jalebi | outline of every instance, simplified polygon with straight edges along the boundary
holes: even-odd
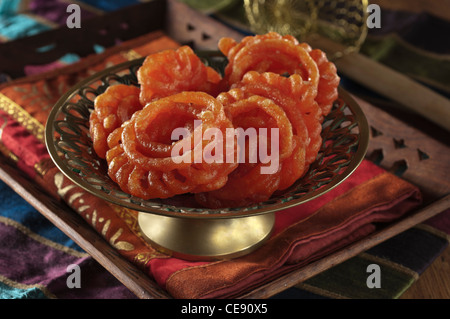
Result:
[[[94,149],[99,157],[104,158],[108,149],[107,142],[108,136],[123,123],[131,118],[135,111],[142,109],[142,106],[139,99],[140,91],[138,87],[122,84],[118,84],[109,87],[105,92],[96,97],[94,104],[94,110],[90,116],[90,132]]]
[[[240,151],[245,153],[245,160],[241,161],[238,166],[229,176],[227,183],[220,189],[204,193],[196,194],[196,200],[205,206],[215,208],[247,205],[256,202],[266,200],[279,188],[281,177],[281,169],[283,161],[291,156],[294,150],[293,133],[292,126],[284,110],[270,99],[255,95],[246,98],[243,91],[239,89],[233,89],[227,92],[218,95],[217,99],[222,102],[230,114],[234,126],[244,130],[255,129],[257,139],[249,139],[239,144]],[[255,144],[259,155],[262,147],[266,147],[266,152],[271,153],[271,160],[277,162],[263,163],[261,157],[250,158],[251,149],[255,150]],[[271,129],[277,129],[278,136],[267,135],[269,130],[258,131],[262,128]],[[277,149],[272,149],[272,137],[276,139]],[[273,170],[266,172],[262,171],[270,165]],[[262,139],[268,142],[261,144]]]
[[[328,60],[325,53],[319,49],[315,49],[308,52],[311,56],[318,65],[320,77],[318,85],[318,93],[316,97],[316,101],[317,101],[322,110],[323,116],[328,115],[331,110],[333,102],[338,98],[338,87],[340,82],[340,78],[337,74],[337,70],[335,64],[329,61]]]
[[[239,43],[232,39],[228,38],[222,38],[219,42],[219,48],[229,61],[225,69],[225,80],[230,86],[235,83],[241,80],[244,75],[249,71],[264,72],[272,72],[280,74],[300,74],[303,79],[310,81],[313,85],[317,87],[319,80],[319,71],[317,65],[305,48],[299,45],[297,40],[290,36],[283,36],[273,31],[263,35],[247,36]]]
[[[205,149],[211,143],[218,142],[213,139],[208,142],[201,136],[210,128],[217,129],[225,136],[227,128],[233,128],[232,124],[225,114],[222,104],[206,93],[200,92],[183,92],[156,100],[148,104],[141,110],[136,112],[131,119],[111,135],[108,141],[109,150],[106,157],[109,166],[108,175],[125,191],[135,196],[145,199],[171,197],[175,195],[190,192],[208,191],[222,187],[226,183],[229,173],[236,168],[237,162],[216,161],[208,162],[203,159]],[[217,143],[214,151],[221,152],[226,159],[228,152],[236,151],[227,147],[226,143]],[[181,139],[171,142],[172,132],[179,127],[185,129]],[[200,121],[200,125],[194,126],[195,120]],[[201,154],[198,161],[197,154]]]
[[[259,95],[271,99],[285,111],[293,127],[294,133],[297,137],[297,142],[306,147],[305,161],[307,165],[311,164],[315,159],[322,142],[321,133],[321,110],[315,100],[316,92],[314,88],[309,82],[305,81],[297,74],[292,75],[287,78],[278,74],[270,72],[260,73],[253,71],[246,73],[241,81],[233,85],[232,87],[240,88],[246,96]]]
[[[333,102],[338,96],[337,88],[340,80],[335,65],[327,59],[326,54],[322,51],[318,49],[313,49],[306,43],[300,43],[293,37],[288,35],[282,36],[274,31],[263,35],[248,36],[242,39],[239,43],[230,38],[222,38],[219,42],[219,48],[224,55],[228,58],[229,62],[225,69],[225,80],[230,86],[241,80],[248,71],[265,72],[271,72],[286,75],[300,74],[304,81],[310,82],[313,86],[317,88],[317,95],[316,100],[321,108],[323,115],[327,115],[331,108]]]
[[[220,74],[210,67],[207,67],[193,51],[189,46],[183,46],[175,50],[166,50],[147,56],[137,73],[138,81],[141,86],[141,92],[140,99],[143,106],[156,99],[168,96],[185,91],[202,91],[212,95],[216,95],[221,78]]]

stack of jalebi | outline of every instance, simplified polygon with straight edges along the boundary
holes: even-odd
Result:
[[[321,132],[323,118],[329,113],[338,93],[339,78],[333,63],[329,62],[323,52],[298,41],[293,37],[270,32],[264,35],[248,36],[239,43],[230,38],[222,38],[217,45],[228,61],[223,78],[213,69],[204,65],[189,47],[184,46],[176,50],[168,50],[148,56],[138,71],[139,88],[125,85],[112,86],[95,100],[95,109],[90,118],[94,149],[100,157],[107,159],[109,176],[126,192],[143,199],[166,198],[179,194],[194,193],[198,203],[205,207],[215,208],[243,206],[267,200],[277,191],[285,190],[302,177],[316,158],[322,143]],[[240,139],[238,132],[249,132],[256,131],[256,136]],[[221,134],[204,138],[209,129],[214,129]],[[177,129],[182,129],[182,136],[173,136]],[[255,149],[265,147],[264,152]],[[227,138],[231,138],[233,143],[228,143]]]

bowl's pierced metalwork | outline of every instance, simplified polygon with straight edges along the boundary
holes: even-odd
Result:
[[[368,146],[369,131],[366,119],[360,108],[346,92],[340,89],[339,97],[328,116],[324,119],[322,133],[323,143],[316,160],[305,175],[287,190],[273,195],[269,200],[247,207],[239,207],[219,209],[206,209],[202,207],[196,207],[190,195],[182,195],[166,200],[144,200],[123,192],[108,176],[106,162],[95,155],[89,131],[89,117],[94,107],[94,98],[104,92],[108,86],[120,83],[139,86],[136,73],[144,59],[139,59],[110,68],[91,77],[80,83],[62,97],[54,107],[49,117],[46,129],[46,143],[52,159],[62,172],[74,183],[104,200],[139,211],[169,216],[178,216],[208,218],[246,216],[272,212],[300,204],[317,197],[338,185],[353,172],[363,159]],[[217,62],[217,53],[210,53],[215,62],[209,64],[223,67],[226,63]],[[203,52],[203,59],[208,59]]]

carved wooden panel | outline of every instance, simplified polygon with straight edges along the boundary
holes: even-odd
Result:
[[[184,4],[173,0],[168,0],[166,10],[167,19],[165,20],[170,22],[164,27],[167,34],[181,44],[187,44],[198,50],[217,50],[218,41],[223,37],[231,37],[237,40],[241,39],[244,36],[240,33],[230,29],[221,23],[214,20],[209,17],[203,15]],[[176,16],[176,20],[172,18]]]
[[[431,138],[415,128],[404,123],[378,108],[360,99],[355,98],[360,105],[368,119],[370,130],[370,139],[367,157],[384,168],[413,183],[420,187],[424,195],[425,200],[434,200],[450,193],[450,148],[446,145],[438,141]]]

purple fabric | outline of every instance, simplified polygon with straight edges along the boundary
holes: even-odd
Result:
[[[20,284],[31,285],[43,285],[53,295],[59,298],[89,298],[93,299],[112,298],[136,298],[134,294],[130,291],[108,272],[90,257],[71,254],[34,239],[15,227],[0,222],[0,275]],[[79,265],[80,269],[81,288],[68,288],[66,283],[68,278],[72,273],[67,271],[67,267],[72,264]]]

